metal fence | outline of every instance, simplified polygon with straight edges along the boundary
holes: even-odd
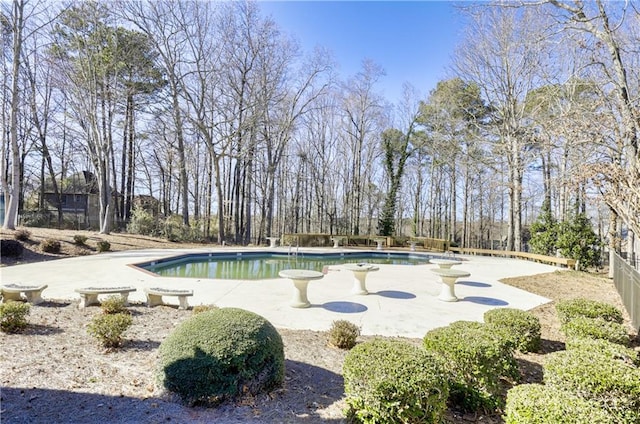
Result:
[[[631,318],[632,324],[635,329],[640,329],[640,272],[627,262],[620,256],[614,252],[613,264],[609,264],[613,269],[613,277],[614,283],[622,299],[623,303]]]

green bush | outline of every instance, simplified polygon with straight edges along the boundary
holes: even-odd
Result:
[[[375,339],[355,346],[346,356],[343,367],[346,401],[348,408],[347,415],[356,422],[371,423],[440,423],[444,413],[448,396],[448,388],[444,365],[441,358],[409,343],[395,340]]]
[[[88,333],[93,336],[106,348],[114,348],[120,346],[122,342],[122,335],[132,324],[132,318],[130,314],[126,313],[116,313],[114,314],[99,314],[93,317],[88,326]]]
[[[536,220],[531,226],[530,229],[531,237],[528,243],[533,253],[551,256],[555,255],[557,239],[558,239],[558,224],[552,214],[549,202],[545,201],[542,205],[541,211]]]
[[[36,210],[34,211],[30,211],[24,210],[21,216],[21,222],[23,226],[32,227],[42,227],[46,228],[49,227],[53,219],[53,215],[48,211],[40,211]]]
[[[621,311],[611,304],[584,298],[575,298],[577,299],[563,300],[556,302],[556,311],[561,324],[564,324],[577,317],[581,316],[591,318],[601,318],[605,320],[619,323],[623,323],[623,316]]]
[[[40,244],[42,251],[48,253],[53,253],[55,254],[60,253],[61,248],[61,244],[58,240],[50,239],[44,239]]]
[[[105,252],[110,250],[111,246],[111,244],[107,241],[101,240],[96,243],[96,244],[98,252]]]
[[[522,384],[514,387],[508,391],[504,418],[506,424],[574,424],[578,423],[601,424],[616,424],[614,417],[607,413],[596,403],[582,398],[562,389],[536,384]]]
[[[77,234],[73,236],[74,243],[79,246],[84,246],[86,245],[87,237],[83,235]]]
[[[126,306],[124,299],[120,296],[109,296],[101,302],[101,308],[104,314],[116,314],[123,313],[130,314]]]
[[[589,218],[583,213],[579,213],[574,216],[568,221],[558,223],[557,228],[557,232],[558,236],[556,246],[564,257],[575,259],[577,267],[582,270],[592,266],[599,266],[602,242],[593,229],[593,226]]]
[[[507,339],[487,325],[478,322],[458,321],[446,327],[437,328],[428,332],[423,339],[425,348],[429,351],[435,352],[443,356],[448,366],[451,402],[469,411],[484,410],[493,410],[500,407],[504,404],[504,387],[502,378],[514,381],[520,378],[517,364],[513,355],[513,342]]]
[[[20,229],[15,231],[14,235],[14,239],[20,241],[26,241],[30,240],[31,234],[31,232],[25,229]]]
[[[28,326],[27,316],[30,314],[30,304],[14,301],[11,301],[0,304],[0,330],[9,333],[16,333],[21,331]]]
[[[615,359],[593,351],[581,350],[556,351],[548,355],[543,367],[545,384],[569,391],[585,399],[597,402],[604,409],[616,417],[618,423],[640,423],[640,368],[630,364],[621,359]]]
[[[190,228],[185,225],[184,224],[181,216],[177,215],[173,215],[166,218],[164,222],[163,227],[162,234],[168,241],[175,242],[185,241],[190,239],[191,233]]]
[[[625,346],[602,339],[585,338],[577,337],[572,337],[566,340],[566,350],[584,350],[600,354],[612,359],[619,359],[631,364],[638,366],[640,366],[640,354],[633,349]]]
[[[332,345],[341,349],[352,349],[356,344],[357,337],[360,335],[360,329],[357,325],[345,320],[336,320],[338,321],[333,321],[332,326],[329,331],[329,343]]]
[[[607,340],[614,343],[625,345],[629,345],[630,338],[624,325],[614,322],[606,321],[599,318],[577,317],[561,326],[561,330],[565,335],[567,339],[575,337],[582,338],[588,337],[590,338]]]
[[[487,311],[484,315],[484,320],[486,324],[501,332],[506,337],[512,340],[516,349],[522,352],[536,352],[540,350],[541,344],[541,327],[539,319],[532,313],[518,309],[510,308],[498,308]]]
[[[194,315],[179,325],[161,344],[159,349],[160,363],[160,380],[164,387],[180,395],[183,400],[189,404],[215,405],[227,399],[231,399],[244,394],[256,394],[280,385],[284,378],[284,349],[282,339],[276,330],[266,319],[252,312],[235,308],[220,308]]]
[[[0,242],[0,256],[7,257],[19,257],[23,254],[24,248],[22,244],[19,241],[6,239],[2,239]]]
[[[156,236],[159,234],[158,225],[158,220],[149,212],[142,208],[135,207],[132,211],[132,213],[129,224],[127,226],[127,231],[128,233],[152,236]]]

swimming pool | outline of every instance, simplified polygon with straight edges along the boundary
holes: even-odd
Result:
[[[279,271],[286,269],[304,269],[322,271],[324,266],[366,262],[366,263],[404,265],[419,265],[429,263],[429,259],[435,257],[430,255],[411,253],[395,253],[363,251],[359,252],[324,253],[299,253],[295,255],[283,253],[265,252],[203,253],[183,255],[159,260],[136,264],[136,266],[155,274],[166,277],[229,279],[256,280],[278,278]]]

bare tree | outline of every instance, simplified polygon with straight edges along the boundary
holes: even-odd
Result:
[[[12,53],[11,87],[10,92],[11,103],[9,119],[11,161],[11,173],[10,184],[6,177],[6,172],[4,166],[4,160],[2,161],[3,165],[1,170],[3,190],[5,194],[5,199],[9,198],[4,219],[3,228],[8,229],[14,229],[17,223],[18,209],[21,189],[20,184],[21,163],[18,142],[18,121],[20,98],[19,80],[20,76],[23,36],[23,32],[25,23],[24,16],[24,11],[26,0],[15,0],[12,4],[10,25],[13,34]]]
[[[591,74],[601,87],[602,105],[608,105],[610,112],[615,119],[610,122],[615,125],[613,143],[609,144],[611,154],[606,154],[600,161],[585,169],[599,188],[606,202],[617,214],[636,234],[640,233],[640,148],[640,112],[637,106],[637,97],[640,60],[639,59],[638,34],[633,32],[640,19],[637,11],[628,10],[629,3],[624,3],[622,10],[617,3],[608,4],[600,0],[593,2],[549,0],[549,3],[558,11],[563,12],[558,18],[563,25],[567,41],[578,44],[583,50],[584,54],[589,60]],[[602,136],[608,138],[610,131]]]
[[[369,188],[369,179],[366,174],[371,173],[372,152],[378,151],[376,139],[381,133],[381,118],[383,114],[382,97],[375,92],[376,84],[384,74],[384,69],[370,60],[364,60],[361,71],[347,81],[344,87],[343,111],[344,115],[344,128],[346,133],[345,146],[348,150],[344,152],[348,167],[344,180],[344,192],[345,212],[349,224],[348,231],[352,234],[361,234],[361,218],[364,211],[365,194]]]
[[[523,180],[527,162],[527,139],[523,130],[525,113],[524,100],[527,93],[537,86],[540,80],[544,53],[547,47],[545,41],[544,26],[539,23],[539,15],[531,9],[503,8],[491,6],[477,8],[470,8],[471,25],[466,40],[457,53],[455,60],[455,67],[459,75],[464,79],[475,82],[481,89],[485,98],[489,101],[494,113],[495,135],[493,139],[493,154],[505,158],[509,177],[508,181],[509,205],[507,244],[507,250],[521,249],[522,219],[522,202]]]
[[[149,2],[122,2],[120,10],[124,17],[134,24],[136,28],[146,35],[159,55],[169,89],[169,98],[174,128],[173,134],[175,138],[178,163],[180,209],[183,224],[189,227],[189,181],[187,169],[184,117],[184,112],[181,106],[182,83],[184,63],[183,53],[188,41],[188,34],[183,30],[190,26],[194,18],[191,2],[177,2],[164,0]]]

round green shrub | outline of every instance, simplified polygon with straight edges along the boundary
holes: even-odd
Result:
[[[597,402],[605,410],[616,417],[618,423],[640,423],[640,368],[628,363],[621,359],[615,359],[589,350],[569,350],[556,352],[548,355],[543,367],[545,384],[569,391],[585,399]]]
[[[635,364],[636,366],[640,366],[640,354],[633,349],[625,346],[602,339],[598,339],[578,337],[572,337],[567,339],[565,345],[567,350],[584,350],[600,354],[612,359],[619,359],[631,364]]]
[[[341,349],[352,349],[356,344],[357,337],[360,335],[360,329],[357,325],[345,320],[336,320],[338,321],[333,321],[332,326],[329,331],[329,343],[332,345]]]
[[[343,367],[346,401],[348,408],[347,415],[356,422],[371,423],[439,423],[445,411],[449,391],[442,359],[437,356],[409,343],[396,340],[375,339],[355,346],[346,356]]]
[[[281,337],[274,327],[264,318],[254,313],[236,308],[219,308],[193,315],[177,327],[161,344],[159,349],[160,363],[160,382],[169,390],[178,394],[188,404],[215,405],[227,399],[231,399],[243,394],[255,394],[281,385],[284,378],[284,347]]]
[[[556,302],[556,311],[561,324],[564,324],[577,317],[600,318],[610,322],[623,323],[623,317],[622,312],[613,305],[603,302],[582,298],[575,298],[577,299],[563,300]]]
[[[98,252],[105,252],[110,250],[111,246],[111,245],[108,241],[102,240],[101,240],[96,243],[96,244]]]
[[[512,340],[516,349],[522,352],[536,352],[540,350],[541,344],[541,327],[539,319],[531,313],[523,310],[512,308],[497,308],[485,312],[484,317],[485,323],[499,331],[503,332],[504,336]]]
[[[24,249],[23,245],[19,241],[15,240],[3,239],[0,242],[0,256],[5,257],[18,257],[22,256]]]
[[[93,336],[106,348],[114,348],[120,346],[123,340],[122,335],[132,324],[132,316],[128,313],[117,313],[113,314],[99,314],[93,317],[88,326],[88,333]]]
[[[616,424],[614,417],[606,412],[596,403],[582,398],[562,389],[536,384],[523,384],[513,387],[508,391],[504,417],[506,424],[574,424],[578,423],[601,424]]]
[[[77,234],[73,236],[74,243],[79,246],[84,246],[86,245],[87,237],[83,235]]]
[[[602,339],[615,343],[626,345],[630,344],[630,338],[624,325],[615,322],[607,321],[599,318],[577,317],[561,326],[561,330],[567,338],[573,338],[571,337]]]
[[[517,363],[513,355],[513,342],[507,339],[487,325],[482,323],[465,321],[457,321],[446,327],[437,328],[428,332],[423,339],[424,347],[429,351],[435,352],[443,356],[447,364],[449,375],[449,383],[451,391],[449,402],[469,411],[486,410],[493,410],[503,406],[505,386],[502,379],[516,381],[520,378]]]
[[[44,239],[40,244],[42,251],[48,253],[56,253],[54,254],[60,253],[61,248],[61,244],[58,240],[50,239]]]
[[[126,306],[125,301],[121,296],[109,296],[101,302],[100,306],[104,314],[108,314],[129,313],[129,312]]]
[[[30,314],[30,304],[14,301],[11,301],[0,304],[0,330],[7,333],[16,333],[21,331],[28,326],[27,316]]]

